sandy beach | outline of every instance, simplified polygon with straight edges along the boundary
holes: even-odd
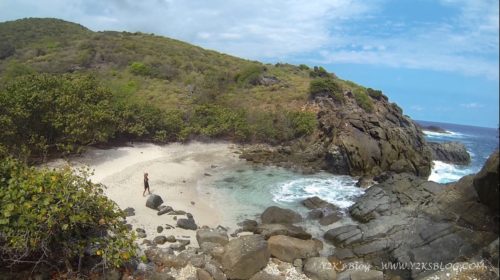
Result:
[[[237,148],[234,144],[224,143],[214,143],[210,144],[193,142],[188,144],[175,143],[161,146],[152,144],[139,143],[128,146],[109,149],[90,149],[81,156],[71,159],[69,163],[73,167],[86,166],[95,171],[90,180],[96,183],[101,183],[106,186],[105,194],[119,205],[123,209],[130,207],[135,208],[135,215],[127,218],[127,222],[132,224],[134,228],[142,228],[146,230],[147,239],[151,240],[156,236],[160,235],[157,231],[157,226],[176,225],[175,216],[166,214],[158,216],[156,211],[145,206],[148,195],[143,197],[143,173],[148,172],[151,193],[161,196],[165,205],[171,206],[175,210],[182,210],[192,214],[198,226],[216,227],[220,225],[234,229],[236,223],[225,218],[218,201],[209,190],[203,188],[218,171],[242,161],[236,155]],[[192,247],[197,245],[194,231],[178,228],[164,230],[161,234],[166,236],[173,235],[177,238],[190,239]],[[61,160],[50,163],[49,167],[56,167],[66,163]],[[176,218],[184,218],[183,214]],[[140,238],[137,243],[142,244]]]

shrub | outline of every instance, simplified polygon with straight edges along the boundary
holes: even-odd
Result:
[[[31,263],[35,266],[43,262],[54,264],[66,263],[74,268],[80,267],[82,261],[89,257],[99,258],[102,266],[119,266],[134,256],[136,247],[122,220],[124,216],[122,212],[115,203],[103,195],[102,186],[91,183],[88,177],[88,172],[81,170],[81,176],[74,175],[69,168],[59,171],[31,168],[9,158],[0,161],[0,237],[0,256],[2,266]]]
[[[316,114],[311,112],[288,112],[286,117],[290,120],[292,131],[293,129],[293,134],[294,138],[296,138],[307,135],[311,134],[316,128],[318,124]]]
[[[330,78],[316,78],[310,82],[310,86],[309,90],[310,94],[313,98],[318,95],[323,94],[327,94],[335,100],[341,103],[343,103],[345,100],[344,96],[342,92],[341,86],[334,80]]]
[[[371,88],[367,88],[367,91],[368,95],[374,99],[379,100],[383,99],[388,100],[387,96],[383,95],[382,91],[378,90],[375,90]]]
[[[373,112],[373,102],[370,98],[365,92],[365,91],[360,89],[356,89],[353,93],[357,104],[363,109],[367,112]]]
[[[323,67],[319,66],[314,66],[313,70],[309,73],[311,78],[326,78],[333,77],[333,75],[327,72]]]
[[[310,69],[309,66],[308,66],[304,64],[301,64],[297,67],[301,70],[309,70]]]
[[[256,85],[261,75],[265,71],[265,67],[261,65],[257,64],[253,64],[251,65],[246,67],[241,70],[235,77],[236,82],[240,85],[242,86],[249,85]]]
[[[130,72],[136,75],[143,76],[147,76],[151,75],[152,71],[150,67],[145,64],[141,62],[133,62],[129,67]]]

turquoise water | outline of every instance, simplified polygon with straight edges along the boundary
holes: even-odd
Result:
[[[305,216],[309,210],[301,205],[301,201],[309,197],[317,196],[337,206],[345,211],[348,207],[354,203],[356,198],[363,194],[364,190],[355,186],[357,180],[349,176],[340,176],[327,173],[320,173],[312,175],[305,175],[277,167],[255,166],[246,163],[219,171],[208,187],[214,188],[220,202],[230,206],[231,212],[226,214],[233,220],[240,221],[247,218],[254,219],[270,206],[278,206],[295,210]]]

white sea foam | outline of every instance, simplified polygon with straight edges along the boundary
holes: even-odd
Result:
[[[462,138],[466,136],[468,135],[466,135],[461,133],[450,131],[446,131],[446,133],[437,132],[433,131],[423,130],[423,133],[429,138],[441,138],[445,137],[452,138]]]
[[[364,190],[355,186],[355,182],[351,177],[345,176],[333,176],[330,178],[300,178],[281,183],[272,190],[273,200],[278,203],[283,202],[296,202],[313,196],[317,196],[341,208],[347,208],[354,203],[355,198],[363,194]]]
[[[462,177],[474,173],[471,169],[439,161],[434,161],[432,170],[428,180],[433,181],[439,183],[447,183],[457,181]]]

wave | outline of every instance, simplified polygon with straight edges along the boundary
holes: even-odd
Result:
[[[280,184],[272,190],[273,199],[276,203],[285,202],[287,203],[300,201],[313,196],[317,196],[343,209],[345,209],[354,204],[356,198],[360,196],[364,193],[363,189],[355,186],[356,181],[352,177],[344,176],[334,176],[330,178],[304,178],[294,179]]]
[[[426,137],[431,138],[463,138],[468,136],[468,135],[456,132],[450,131],[446,131],[445,133],[437,132],[433,131],[423,130],[423,134],[424,133]]]
[[[431,171],[431,174],[427,180],[432,181],[439,183],[446,183],[453,182],[457,181],[464,176],[474,173],[474,170],[470,168],[455,165],[439,161],[433,161],[433,167]]]

